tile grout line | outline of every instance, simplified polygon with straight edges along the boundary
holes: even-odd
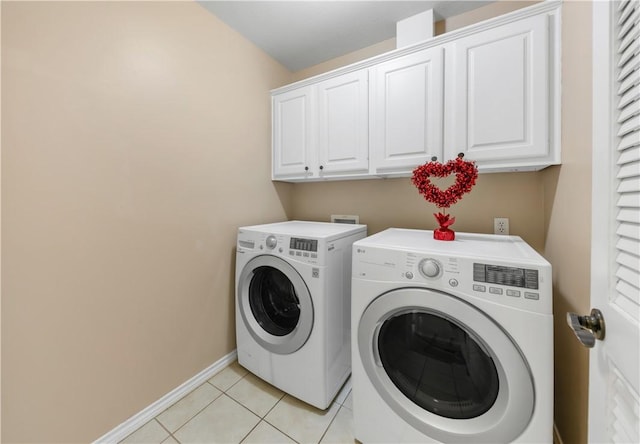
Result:
[[[294,443],[299,444],[301,443],[292,437],[287,433],[279,429],[278,427],[267,420],[265,419],[264,419],[260,422],[264,422],[293,441]]]
[[[264,420],[266,419],[266,415],[267,417],[271,411],[273,411],[278,404],[283,400],[286,395],[285,391],[284,393],[283,391],[282,394],[276,402],[265,414],[261,419]]]
[[[237,443],[240,444],[250,435],[253,430],[255,430],[262,421],[263,423],[263,418],[259,416],[254,412],[244,405],[239,401],[235,399],[231,396],[224,392],[224,396],[225,395],[230,399],[245,409],[250,413],[257,417],[259,420],[256,424],[256,425],[251,428],[252,429],[247,432],[247,434]]]
[[[336,419],[338,415],[343,406],[341,403],[340,406],[338,409],[336,413],[330,422],[327,427],[318,441],[318,444],[322,442],[322,440],[325,436],[327,433],[329,429]]]
[[[169,437],[173,438],[174,440],[180,444],[181,444],[179,440],[174,436],[172,432],[163,425],[157,418],[157,416],[153,418],[160,426],[162,428],[170,435],[164,439],[161,443],[161,444],[166,441]]]
[[[293,441],[294,443],[299,444],[299,441],[293,439],[290,435],[285,432],[281,430],[273,424],[269,422],[266,418],[285,397],[287,394],[278,388],[282,393],[278,400],[274,404],[264,415],[256,425],[254,429],[262,422],[263,422],[272,427],[279,432]],[[248,435],[242,440],[244,441]],[[235,401],[238,402],[240,401]]]
[[[277,405],[287,396],[287,393],[283,391],[282,394],[280,398],[265,415],[262,421],[269,425],[290,439],[296,444],[300,444],[301,443],[282,430],[275,425],[268,421],[266,418],[270,412],[274,410]],[[288,395],[291,396],[293,395]]]
[[[261,421],[261,419],[244,437],[240,440],[238,444],[242,444],[253,431],[257,428]]]
[[[327,426],[320,438],[316,444],[319,444],[333,422],[337,416],[337,414],[342,406],[342,404],[335,401],[333,401],[340,406],[330,422]],[[300,444],[300,442],[296,440],[288,434],[280,429],[274,424],[273,424],[266,419],[268,412],[263,420],[265,422],[283,434],[288,437],[293,441],[298,444]],[[285,392],[281,399],[275,404],[277,405],[287,395]],[[298,400],[298,399],[289,394],[291,398]],[[276,405],[274,405],[270,411],[274,409]],[[330,405],[327,410],[331,408],[331,403]],[[305,401],[300,401],[303,402]]]
[[[154,418],[164,429],[168,431],[171,436],[179,443],[181,442],[173,435],[176,433],[196,417],[203,411],[212,404],[218,399],[226,393],[211,384],[210,384],[208,380],[204,383],[208,383],[218,390],[221,393],[191,416],[181,425],[173,432],[171,432],[165,427],[163,425],[159,419],[156,419],[163,413],[193,392],[193,391],[186,395],[171,406],[166,409]]]
[[[278,399],[270,409],[261,417],[256,414],[247,407],[242,404],[242,403],[226,393],[226,391],[224,393],[231,399],[243,407],[248,410],[260,419],[259,421],[240,442],[241,443],[245,440],[254,429],[258,427],[261,422],[264,422],[290,439],[295,443],[299,444],[299,442],[294,439],[286,433],[275,426],[266,420],[266,416],[282,401],[287,394],[283,391],[279,389],[282,393]],[[229,390],[247,376],[251,372],[247,372],[243,377],[227,389]],[[278,387],[272,386],[276,388]]]

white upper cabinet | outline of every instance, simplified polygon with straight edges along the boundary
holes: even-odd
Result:
[[[318,116],[317,120],[318,132],[317,136],[318,146],[318,172],[321,177],[337,174],[352,173],[368,173],[369,169],[368,108],[368,93],[367,70],[361,70],[322,81],[317,86]]]
[[[366,70],[360,70],[335,77],[310,85],[273,95],[273,178],[284,180],[314,180],[358,174],[368,174],[369,169],[368,154],[368,76]]]
[[[312,107],[313,100],[312,96],[314,91],[311,87],[304,87],[273,96],[272,100],[273,178],[303,178],[307,175],[311,165],[315,165],[316,161],[315,154],[313,129],[313,121],[314,115]]]
[[[481,171],[529,169],[540,168],[559,161],[550,139],[549,129],[553,114],[549,87],[551,62],[549,40],[549,19],[547,15],[538,15],[501,25],[453,41],[446,46],[449,56],[447,69],[449,82],[446,91],[445,157],[452,158],[462,151],[465,155],[465,159],[477,161]]]
[[[437,157],[441,161],[443,149],[442,127],[443,123],[443,56],[444,48],[438,47],[424,50],[379,64],[370,69],[370,149],[372,160],[372,169],[374,174],[394,173],[409,173],[418,165]]]
[[[300,181],[410,176],[416,167],[435,158],[442,163],[464,153],[465,159],[476,161],[480,172],[538,170],[560,162],[560,1],[545,1],[499,17],[444,34],[415,45],[399,49],[272,91],[273,117],[273,180]]]

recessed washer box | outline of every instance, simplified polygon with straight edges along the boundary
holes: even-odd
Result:
[[[355,215],[331,215],[331,222],[334,223],[359,224],[359,216]]]

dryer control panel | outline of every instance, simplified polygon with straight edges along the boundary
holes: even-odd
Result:
[[[355,244],[353,254],[353,278],[379,281],[396,282],[402,286],[420,286],[457,294],[491,300],[497,303],[543,313],[550,313],[552,309],[551,268],[548,264],[536,264],[531,261],[504,260],[500,259],[491,260],[485,257],[452,256],[429,252],[404,251],[396,249],[388,249]]]
[[[474,282],[480,282],[492,284],[497,284],[537,290],[539,288],[538,281],[538,270],[514,267],[500,266],[481,263],[473,263],[473,278]]]

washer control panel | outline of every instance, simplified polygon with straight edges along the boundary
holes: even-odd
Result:
[[[314,259],[318,257],[318,240],[314,239],[301,238],[297,237],[290,237],[288,247],[288,255],[292,257],[301,258],[307,258]]]
[[[319,264],[322,259],[321,249],[323,248],[318,239],[295,237],[279,234],[257,233],[240,233],[238,240],[238,251],[245,250],[255,250],[270,254],[280,255],[312,264]],[[332,248],[333,243],[329,243],[325,248]]]

